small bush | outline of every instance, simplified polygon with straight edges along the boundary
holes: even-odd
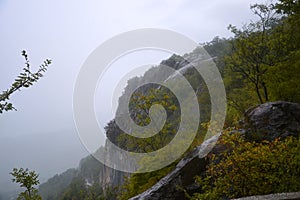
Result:
[[[201,192],[193,194],[192,199],[220,199],[235,198],[254,195],[261,195],[273,193],[290,192],[300,191],[300,139],[289,137],[284,140],[278,139],[272,142],[264,141],[260,143],[254,142],[247,142],[238,134],[234,134],[232,135],[225,135],[219,142],[228,147],[228,151],[224,152],[219,155],[212,155],[211,159],[211,163],[208,167],[205,177],[196,177],[196,182],[200,184],[201,188]]]

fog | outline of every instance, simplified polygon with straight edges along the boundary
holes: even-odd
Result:
[[[141,28],[159,28],[170,29],[185,35],[198,42],[210,41],[214,36],[227,37],[233,36],[226,28],[230,24],[241,26],[255,17],[249,9],[249,1],[230,0],[226,1],[214,0],[208,0],[194,1],[190,0],[142,1],[137,0],[127,1],[113,1],[95,0],[85,1],[73,0],[60,1],[56,0],[34,1],[0,0],[0,60],[1,66],[0,87],[2,91],[9,87],[25,65],[21,54],[21,50],[27,50],[33,71],[47,58],[52,59],[53,63],[42,79],[31,88],[17,92],[11,96],[11,101],[17,109],[0,115],[0,192],[7,191],[13,186],[9,172],[15,167],[21,167],[33,169],[39,173],[41,182],[45,181],[52,176],[69,168],[77,166],[81,158],[88,155],[77,134],[72,111],[72,97],[77,74],[88,55],[100,44],[110,38],[125,31]],[[112,67],[104,80],[98,88],[102,93],[104,100],[97,104],[97,116],[102,127],[113,117],[113,113],[110,109],[111,93],[122,76],[143,63],[148,64],[158,64],[161,59],[165,59],[170,55],[163,52],[149,52],[145,51],[142,56],[138,54],[118,62]]]

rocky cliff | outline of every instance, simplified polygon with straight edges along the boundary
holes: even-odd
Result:
[[[64,193],[69,189],[71,184],[76,184],[80,183],[83,187],[90,187],[94,185],[100,186],[105,193],[106,188],[112,188],[122,184],[124,180],[124,176],[129,175],[127,174],[108,167],[104,165],[97,160],[91,155],[87,157],[81,160],[78,168],[74,169],[70,169],[63,173],[55,176],[51,178],[45,183],[41,184],[39,187],[39,192],[44,200],[52,200],[61,199]]]
[[[40,185],[39,192],[45,200],[57,199],[61,198],[62,194],[67,190],[74,181],[78,181],[83,182],[85,186],[90,186],[94,184],[100,185],[104,190],[108,187],[114,187],[120,185],[124,182],[124,177],[130,175],[128,174],[111,168],[106,166],[93,157],[103,156],[102,155],[105,151],[105,162],[110,163],[110,160],[115,159],[116,155],[113,155],[112,152],[106,152],[104,147],[100,147],[94,154],[82,159],[79,164],[78,168],[74,169],[70,169],[63,173],[50,178],[47,182]],[[168,78],[171,74],[166,71],[161,69],[159,65],[166,65],[176,70],[182,68],[188,64],[181,56],[173,55],[166,60],[164,60],[157,66],[150,69],[141,77],[135,77],[128,81],[127,85],[122,96],[120,97],[118,109],[120,109],[124,103],[124,99],[131,95],[132,91],[137,85],[141,85],[149,80],[162,81]],[[126,143],[123,147],[118,141],[118,138],[123,132],[118,126],[115,119],[121,115],[122,113],[113,120],[110,121],[105,128],[108,140],[126,150]],[[148,84],[136,90],[144,95],[149,90],[158,87],[151,84]],[[130,160],[126,159],[121,159],[120,162],[126,162],[130,166]],[[117,157],[121,158],[123,156],[118,154]]]

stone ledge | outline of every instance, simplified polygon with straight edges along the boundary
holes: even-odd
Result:
[[[257,196],[243,197],[245,198],[231,199],[234,200],[300,200],[300,192],[296,192],[292,193],[283,193],[273,194]]]

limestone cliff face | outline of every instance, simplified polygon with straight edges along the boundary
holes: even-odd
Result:
[[[124,180],[124,177],[128,175],[127,173],[121,172],[114,169],[108,167],[104,165],[97,160],[91,155],[86,157],[81,160],[79,166],[75,169],[70,169],[63,173],[55,176],[51,178],[45,183],[41,184],[39,188],[39,192],[44,200],[51,200],[60,199],[65,191],[70,185],[73,181],[78,181],[82,182],[85,187],[89,187],[95,184],[100,185],[104,191],[110,186],[114,187],[122,184]],[[109,159],[109,156],[106,157]]]
[[[96,183],[101,185],[103,189],[104,189],[110,186],[117,186],[123,183],[124,176],[128,174],[114,169],[106,166],[91,156],[89,156],[81,160],[78,170],[77,178],[78,177],[84,179],[87,185]]]
[[[98,181],[102,187],[104,189],[111,186],[115,187],[123,184],[125,176],[129,176],[131,174],[121,171],[123,170],[118,170],[122,167],[119,166],[128,166],[128,168],[134,168],[134,164],[132,160],[125,154],[121,152],[114,152],[113,153],[112,148],[109,148],[111,144],[112,143],[107,140],[106,141],[105,146],[98,149],[93,155],[93,159],[97,159],[99,170],[98,175],[96,175],[98,179]],[[100,163],[103,162],[104,164]],[[107,167],[110,166],[112,167]],[[98,169],[93,169],[96,170]]]

